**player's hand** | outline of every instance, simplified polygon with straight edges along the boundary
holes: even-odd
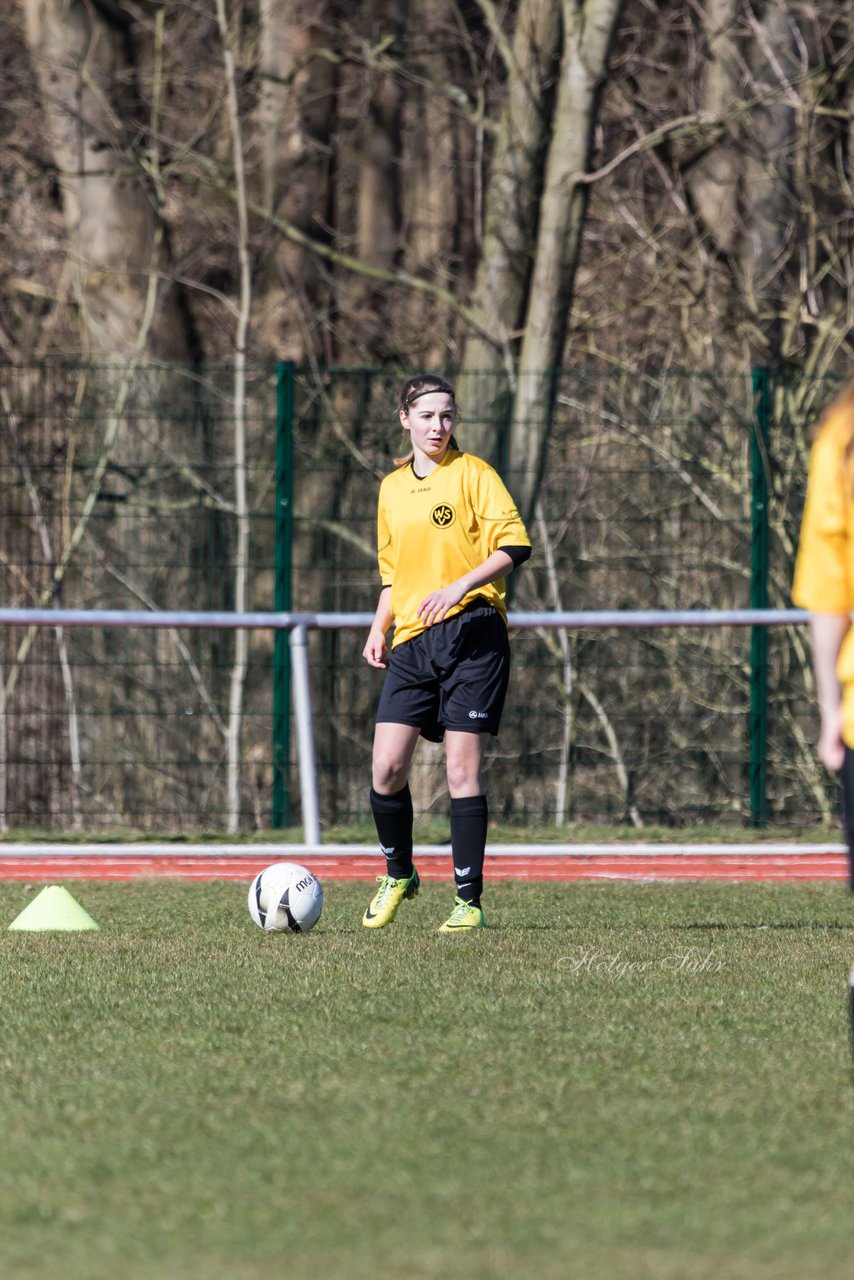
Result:
[[[842,737],[842,714],[841,707],[822,714],[821,719],[818,747],[819,758],[826,768],[833,772],[838,772],[842,767],[844,759],[844,745]]]
[[[363,651],[363,656],[370,665],[376,668],[386,668],[388,664],[388,652],[384,633],[378,629],[372,629]]]
[[[466,594],[466,589],[455,582],[432,593],[421,602],[418,609],[418,614],[424,623],[428,626],[443,620],[450,609],[459,603]]]

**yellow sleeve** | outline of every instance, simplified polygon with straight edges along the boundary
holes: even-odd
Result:
[[[531,546],[530,538],[513,499],[497,472],[485,464],[478,472],[475,483],[472,504],[489,554],[504,546]]]
[[[394,575],[394,568],[392,539],[383,497],[383,490],[381,486],[378,504],[377,523],[377,536],[378,560],[381,583],[383,587],[391,585]]]
[[[844,437],[832,422],[821,431],[813,446],[810,457],[807,491],[801,527],[792,594],[793,601],[798,606],[817,613],[846,613],[853,607],[849,578],[851,503],[844,466]]]

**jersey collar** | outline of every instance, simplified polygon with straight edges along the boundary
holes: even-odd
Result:
[[[462,451],[450,448],[447,449],[445,454],[441,460],[433,470],[425,476],[419,475],[415,469],[413,460],[409,463],[409,467],[416,479],[423,481],[427,479],[436,471],[450,464],[455,458],[459,457]]]

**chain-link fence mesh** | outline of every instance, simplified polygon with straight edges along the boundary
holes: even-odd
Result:
[[[0,439],[0,577],[6,606],[205,610],[234,608],[239,511],[235,464],[235,433],[246,430],[249,610],[371,611],[378,592],[374,525],[377,488],[401,447],[395,404],[402,377],[393,371],[252,369],[239,403],[232,368],[108,368],[52,363],[30,369],[0,368],[4,430]],[[787,606],[811,427],[833,384],[773,381],[766,422],[758,422],[755,376],[564,371],[558,381],[556,408],[543,457],[524,459],[541,477],[529,523],[536,554],[511,580],[511,610],[749,608],[760,575],[771,607]],[[812,684],[804,629],[771,629],[766,670],[757,673],[749,630],[729,628],[513,633],[514,673],[501,733],[488,757],[490,804],[495,819],[525,827],[586,822],[733,824],[756,820],[755,757],[764,759],[761,819],[797,825],[831,817],[834,790],[815,762]],[[8,828],[130,827],[147,831],[222,830],[225,820],[226,731],[235,654],[234,632],[43,629],[0,634],[5,711],[0,710],[0,817]],[[364,665],[360,632],[321,632],[310,636],[321,815],[326,824],[365,820],[373,716],[381,676]],[[273,634],[252,631],[242,705],[239,824],[246,829],[271,825],[274,759],[285,758],[285,821],[297,821],[299,790],[290,742],[274,744]],[[519,484],[507,386],[469,376],[458,437],[487,441],[512,490]],[[445,813],[447,803],[441,752],[423,743],[411,781],[418,812]],[[762,743],[751,742],[758,696],[768,710]],[[767,552],[757,552],[757,517],[766,522]],[[764,476],[768,510],[756,512]]]

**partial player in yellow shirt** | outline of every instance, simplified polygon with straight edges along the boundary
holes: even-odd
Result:
[[[413,807],[407,778],[419,735],[445,745],[456,897],[451,915],[440,928],[444,932],[463,932],[484,927],[481,899],[488,816],[482,765],[487,739],[498,732],[509,679],[510,659],[504,580],[532,552],[528,534],[510,495],[497,473],[484,461],[460,450],[453,435],[457,414],[454,387],[436,375],[420,375],[404,385],[399,406],[399,422],[409,438],[410,451],[380,486],[377,527],[381,593],[363,655],[369,665],[386,670],[378,707],[373,749],[370,801],[387,870],[362,920],[366,928],[381,928],[392,922],[402,901],[417,894],[420,879],[413,863]],[[387,632],[395,624],[391,650],[387,645]]]
[[[842,785],[842,823],[849,856],[849,881],[854,890],[854,631],[851,626],[851,614],[854,609],[854,381],[847,384],[822,415],[810,457],[807,492],[801,527],[792,596],[795,604],[809,611],[811,647],[820,718],[818,752],[820,760],[830,770],[839,774]]]

